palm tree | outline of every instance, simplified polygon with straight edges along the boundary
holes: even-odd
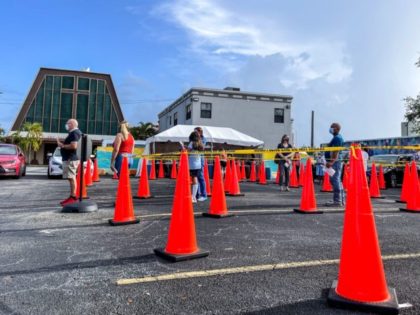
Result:
[[[130,128],[130,131],[133,136],[136,140],[144,140],[148,138],[157,134],[158,130],[156,126],[153,123],[149,122],[140,122],[138,126],[134,126]]]
[[[34,123],[26,122],[19,131],[13,134],[12,138],[14,143],[18,144],[23,150],[27,155],[29,162],[30,158],[32,152],[34,152],[34,160],[36,159],[35,154],[40,149],[42,142],[42,125],[39,123]],[[25,133],[22,136],[21,132]]]
[[[0,128],[0,142],[4,142],[5,140],[5,129],[1,127]]]

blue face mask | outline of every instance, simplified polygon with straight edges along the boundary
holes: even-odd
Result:
[[[334,130],[336,130],[334,128],[330,128],[329,131],[330,134],[334,134]]]

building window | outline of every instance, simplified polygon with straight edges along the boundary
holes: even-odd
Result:
[[[191,118],[191,105],[192,104],[186,106],[186,120],[192,119]]]
[[[275,108],[274,111],[274,123],[284,123],[284,109],[279,108]]]
[[[212,104],[210,103],[201,103],[201,112],[200,117],[203,118],[211,119],[212,113]]]
[[[90,82],[89,78],[80,78],[79,76],[78,81],[78,90],[85,91],[89,91],[89,80]]]
[[[174,119],[174,126],[176,126],[178,122],[178,116],[176,111],[174,114],[173,121]]]
[[[74,77],[70,76],[63,76],[62,83],[62,88],[65,89],[74,89]]]

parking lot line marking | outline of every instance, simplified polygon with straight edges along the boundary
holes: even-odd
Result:
[[[332,259],[328,260],[318,260],[297,262],[279,263],[238,267],[197,271],[173,273],[171,274],[166,274],[136,278],[120,279],[116,281],[116,284],[121,286],[126,285],[163,281],[184,279],[199,278],[205,277],[227,275],[245,273],[264,271],[269,271],[305,267],[310,267],[331,265],[339,263],[339,259]],[[386,261],[391,260],[410,259],[415,258],[420,258],[420,252],[416,253],[400,254],[382,256],[382,259]]]
[[[259,209],[255,210],[231,210],[228,212],[234,214],[249,213],[253,213],[257,214],[259,213],[263,214],[270,213],[293,213],[292,209]],[[170,217],[172,213],[157,213],[159,214],[155,214],[141,215],[139,217],[140,219],[144,218],[165,217]],[[326,213],[331,212],[335,212],[339,211],[344,213],[344,209],[342,208],[326,208],[320,207],[319,210],[323,210]],[[379,210],[381,211],[375,210],[374,213],[386,213],[390,212],[391,213],[396,211],[398,209],[393,209],[389,208],[391,209]],[[195,217],[196,216],[201,216],[203,212],[194,212]],[[113,218],[102,218],[102,220],[107,221]]]

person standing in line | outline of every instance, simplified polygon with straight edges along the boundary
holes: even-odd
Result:
[[[286,151],[286,152],[283,151],[278,153],[277,152],[276,156],[278,160],[278,166],[280,169],[280,175],[279,182],[280,190],[282,191],[287,190],[285,191],[290,191],[289,187],[290,167],[291,163],[291,159],[294,154],[291,152]],[[277,147],[279,149],[284,149],[293,148],[293,147],[289,142],[289,138],[287,135],[283,135],[280,142]]]
[[[57,144],[60,149],[62,157],[63,165],[63,178],[68,179],[70,186],[70,196],[66,199],[59,203],[63,206],[73,203],[77,201],[76,192],[77,187],[76,178],[78,168],[80,161],[77,152],[78,143],[82,135],[81,131],[78,128],[78,124],[77,120],[73,119],[69,119],[66,123],[65,128],[68,132],[68,135],[62,143],[57,137]]]
[[[199,152],[204,150],[204,147],[201,141],[200,135],[196,130],[190,134],[189,139],[189,143],[187,148],[189,152],[188,159],[189,161],[190,175],[192,178],[192,202],[197,204],[197,198],[196,198],[198,191],[199,187],[198,182],[198,177],[202,171],[201,156]]]
[[[198,175],[199,191],[198,189],[197,195],[196,197],[198,201],[203,201],[207,200],[206,181],[205,183],[204,172],[204,166],[205,158],[202,154],[201,157],[201,162],[202,168],[201,166],[201,171]],[[201,127],[197,127],[193,130],[195,131],[199,134],[201,142],[203,146],[203,150],[206,145],[207,141],[203,134],[203,130]]]
[[[334,170],[334,174],[331,177],[331,183],[333,187],[333,202],[325,204],[325,206],[340,207],[344,206],[345,200],[344,191],[341,180],[342,165],[342,161],[340,159],[340,151],[325,151],[326,165],[327,169],[331,168]],[[339,123],[332,123],[328,132],[334,136],[327,147],[341,147],[344,145],[344,141],[340,133],[341,127]]]
[[[123,157],[128,157],[128,167],[130,168],[132,164],[132,156],[134,149],[134,139],[129,130],[128,122],[122,121],[120,124],[120,132],[116,134],[115,140],[113,146],[113,150],[111,158],[111,170],[116,171],[118,178],[121,171]]]
[[[367,150],[366,146],[362,145],[362,153],[363,163],[365,174],[367,171],[367,166],[369,158],[368,150]]]
[[[319,184],[320,184],[323,182],[324,174],[323,168],[325,164],[324,161],[323,155],[319,152],[316,155],[316,170],[315,174]]]

